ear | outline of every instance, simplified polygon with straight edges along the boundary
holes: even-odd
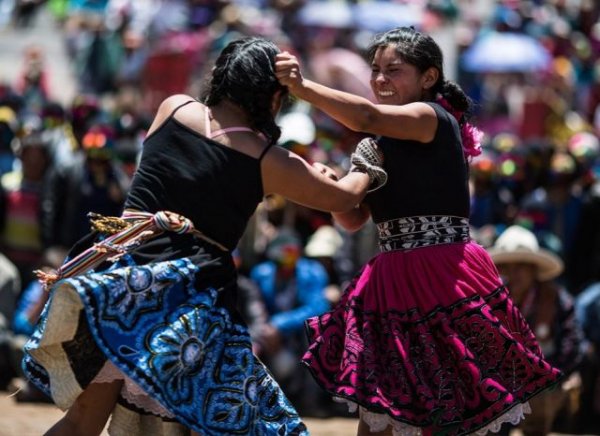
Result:
[[[282,106],[283,100],[283,91],[281,90],[277,90],[274,94],[272,99],[271,110],[273,114],[273,115],[277,115],[280,110]]]
[[[433,67],[430,67],[423,73],[421,78],[422,82],[422,86],[424,90],[428,90],[432,88],[437,82],[440,74],[437,68]]]

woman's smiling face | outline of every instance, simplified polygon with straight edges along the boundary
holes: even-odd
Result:
[[[371,65],[371,75],[370,84],[378,103],[382,104],[397,105],[401,105],[421,100],[423,95],[423,74],[413,65],[407,63],[397,54],[395,45],[390,45],[379,48],[376,52]]]

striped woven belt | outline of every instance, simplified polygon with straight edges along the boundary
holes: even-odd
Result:
[[[414,216],[395,219],[383,222],[377,224],[380,250],[384,252],[398,250],[405,250],[435,245],[463,242],[468,242],[470,239],[468,218],[452,216]]]
[[[109,236],[98,242],[75,257],[69,260],[56,270],[51,272],[46,272],[39,270],[34,272],[46,290],[58,280],[79,275],[91,270],[105,261],[115,261],[147,240],[166,232],[173,232],[179,234],[192,234],[216,246],[226,252],[228,248],[208,237],[194,227],[193,223],[184,216],[168,211],[161,211],[154,213],[131,211],[125,211],[121,217],[104,217],[93,213],[89,214],[93,229]]]

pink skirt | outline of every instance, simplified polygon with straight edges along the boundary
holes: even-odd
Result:
[[[384,428],[390,424],[397,434],[435,433],[453,435],[497,431],[503,422],[517,423],[528,409],[527,400],[540,391],[556,384],[562,374],[546,362],[532,332],[502,284],[495,266],[485,250],[473,241],[380,253],[368,262],[346,290],[340,302],[327,314],[307,320],[307,328],[310,344],[303,360],[319,384],[334,396],[360,407],[364,420]]]

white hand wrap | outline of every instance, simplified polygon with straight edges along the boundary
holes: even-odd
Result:
[[[361,140],[356,147],[355,152],[351,154],[351,163],[352,165],[350,171],[364,172],[369,176],[370,182],[369,192],[375,191],[385,185],[387,181],[387,172],[382,168],[383,162],[383,157],[378,151],[376,143],[373,138],[368,137]]]

